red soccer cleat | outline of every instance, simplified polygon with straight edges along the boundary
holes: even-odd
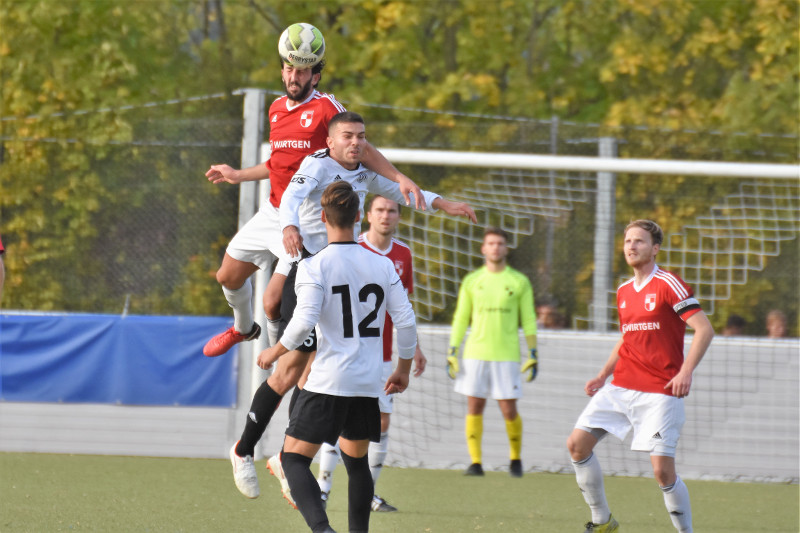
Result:
[[[256,322],[251,331],[245,335],[238,332],[232,327],[225,331],[211,338],[206,344],[203,349],[204,356],[215,357],[223,354],[230,350],[234,345],[244,341],[254,340],[260,336],[261,328]]]

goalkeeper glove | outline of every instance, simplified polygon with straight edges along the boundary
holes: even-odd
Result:
[[[451,379],[455,379],[459,371],[459,365],[456,347],[451,347],[449,351],[449,355],[447,357],[447,368],[448,374]]]
[[[537,377],[538,369],[537,348],[530,349],[530,356],[528,360],[522,365],[521,373],[525,374],[525,373],[529,372],[529,375],[525,378],[528,383],[532,381]]]

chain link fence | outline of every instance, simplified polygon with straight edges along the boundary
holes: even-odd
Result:
[[[203,175],[212,163],[241,164],[242,97],[215,94],[206,97],[105,110],[0,121],[0,180],[15,202],[4,202],[0,229],[6,249],[7,278],[3,306],[8,309],[108,313],[198,315],[224,315],[230,313],[214,276],[237,222],[238,186],[210,184]],[[350,108],[366,116],[369,141],[378,147],[388,147],[585,156],[597,156],[599,138],[615,138],[619,157],[631,158],[798,163],[797,137],[661,130],[497,116],[481,116],[364,105]],[[587,173],[480,171],[416,165],[400,167],[424,187],[473,202],[488,201],[499,181],[525,183],[538,205],[520,202],[514,209],[513,189],[507,206],[488,212],[485,221],[507,226],[527,219],[511,254],[511,263],[531,277],[538,299],[553,304],[563,326],[583,328],[590,313],[596,178]],[[718,232],[699,223],[716,209],[729,209],[734,196],[746,197],[747,179],[621,175],[617,177],[616,220],[621,229],[632,218],[650,217],[661,223],[668,234]],[[775,306],[789,314],[790,330],[796,335],[798,298],[797,188],[791,186],[761,202],[787,204],[783,219],[769,222],[785,230],[780,244],[758,257],[762,264],[740,283],[731,283],[731,297],[716,303],[715,326],[732,313],[745,316],[748,334],[762,334],[765,311]],[[477,253],[466,234],[452,234],[454,253]],[[449,322],[449,304],[425,316],[432,322]],[[625,276],[627,267],[618,253],[612,269],[615,276]],[[693,262],[717,261],[726,254],[700,256]],[[740,231],[746,241],[754,229],[745,227]],[[733,209],[750,210],[745,201]]]

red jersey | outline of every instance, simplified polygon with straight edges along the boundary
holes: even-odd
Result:
[[[358,243],[367,249],[390,259],[393,263],[402,283],[408,294],[413,293],[413,269],[411,252],[408,246],[401,241],[393,238],[390,247],[386,250],[380,250],[372,245],[366,238],[366,233],[362,233],[358,239]],[[387,313],[384,326],[383,345],[383,361],[391,361],[392,355],[393,329],[393,323],[388,313]]]
[[[307,100],[289,109],[288,97],[284,95],[274,100],[269,109],[268,116],[270,131],[269,139],[271,151],[269,160],[265,163],[270,172],[270,203],[279,209],[281,198],[291,179],[299,167],[304,157],[316,151],[327,147],[328,124],[331,118],[346,109],[331,95],[314,90]]]
[[[619,359],[614,370],[612,383],[620,387],[645,392],[672,395],[671,390],[663,388],[680,371],[684,358],[684,339],[686,327],[685,320],[700,310],[699,302],[694,298],[692,289],[679,277],[656,267],[642,286],[637,287],[633,278],[617,288],[617,303],[623,342],[619,350]]]

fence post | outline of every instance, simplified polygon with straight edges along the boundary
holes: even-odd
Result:
[[[608,292],[613,288],[612,272],[613,268],[614,235],[615,229],[615,174],[611,172],[597,172],[597,191],[595,225],[593,289],[592,312],[592,327],[594,331],[602,332],[608,330],[609,318]],[[617,140],[610,137],[601,137],[598,144],[599,158],[617,157]]]
[[[260,152],[264,134],[264,111],[266,91],[261,89],[243,89],[239,94],[244,94],[243,111],[243,126],[240,168],[249,168],[262,162]],[[255,355],[260,347],[254,342],[245,342],[238,345],[238,357],[237,406],[229,420],[229,441],[234,442],[238,439],[254,393],[254,381],[260,377],[259,370],[255,365]],[[239,196],[238,229],[248,222],[257,213],[259,202],[259,183],[255,181],[240,183]],[[253,305],[254,317],[263,316],[261,295],[264,291],[255,275]],[[266,330],[261,335],[266,338]]]

